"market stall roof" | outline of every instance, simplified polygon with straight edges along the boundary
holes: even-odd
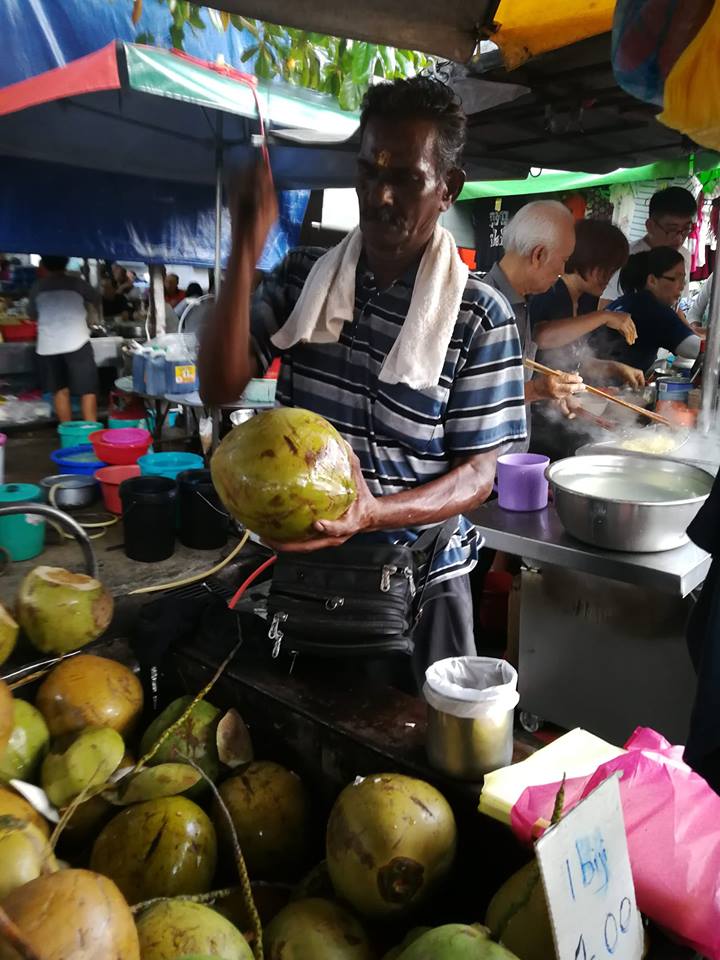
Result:
[[[656,121],[658,107],[638,101],[619,88],[613,74],[611,59],[611,37],[609,33],[578,42],[530,60],[517,69],[508,70],[497,51],[482,54],[469,68],[455,69],[453,82],[464,101],[469,115],[468,154],[485,163],[526,163],[534,167],[607,174],[620,166],[632,166],[687,157],[694,149],[693,142]],[[529,89],[510,103],[478,111],[472,109],[473,85],[488,82],[521,84]]]
[[[358,115],[339,110],[332,99],[276,82],[264,84],[229,67],[208,64],[175,51],[118,41],[66,65],[0,89],[0,151],[6,156],[65,163],[92,169],[193,183],[214,183],[216,149],[222,147],[226,168],[245,166],[252,157],[251,137],[258,132],[256,95],[268,130],[275,183],[282,189],[318,188],[350,185],[354,182]],[[467,156],[473,179],[526,175],[527,162],[500,162]],[[493,102],[517,96],[516,89],[507,94],[504,86]]]
[[[316,32],[420,51],[464,63],[472,57],[480,39],[489,37],[502,47],[509,66],[541,53],[610,30],[615,0],[452,0],[439,4],[434,0],[415,0],[410,7],[405,0],[358,0],[348,5],[333,0],[295,0],[291,5],[285,0],[210,0],[205,5],[230,12]]]
[[[127,43],[114,43],[66,65],[0,89],[0,168],[4,172],[0,189],[0,248],[5,249],[41,249],[49,253],[73,252],[84,255],[215,265],[229,235],[227,217],[218,217],[216,189],[224,164],[247,162],[254,152],[249,139],[258,130],[256,93],[268,126],[291,124],[314,127],[319,136],[348,136],[358,119],[287,94],[283,88],[255,89],[255,79],[169,51]],[[314,150],[295,158],[295,148],[279,148],[273,162],[278,187],[292,189],[313,169],[322,167]],[[280,204],[290,212],[268,243],[274,251],[286,238],[295,239],[307,197],[283,192]],[[326,176],[337,161],[333,153],[323,157]]]
[[[526,177],[531,167],[594,174],[609,174],[620,166],[629,167],[664,161],[687,160],[696,147],[689,139],[657,122],[658,107],[637,100],[619,88],[612,72],[610,33],[605,33],[535,57],[516,69],[508,70],[498,49],[483,52],[471,66],[446,65],[445,74],[461,99],[468,118],[468,133],[464,167],[469,181]],[[355,133],[349,142],[329,145],[326,152],[344,155],[352,161],[357,147]],[[292,137],[292,130],[280,135]],[[483,169],[494,172],[482,174]]]
[[[618,168],[607,174],[574,173],[566,171],[546,171],[521,179],[466,182],[458,201],[509,196],[521,196],[580,190],[601,186],[688,176],[695,172],[720,178],[720,155],[711,151],[702,151],[686,159],[660,162],[636,167]]]
[[[178,52],[119,41],[61,67],[0,89],[0,148],[4,155],[72,164],[83,167],[195,183],[215,182],[215,151],[221,146],[228,162],[245,160],[253,134],[258,133],[256,96],[269,130],[279,128],[311,129],[317,142],[346,139],[357,127],[357,115],[345,113],[325,102],[319,104],[283,85],[263,85],[233,69],[199,62]],[[315,149],[289,162],[282,151],[296,152],[293,147],[280,147],[277,166],[281,186],[298,186],[282,182],[284,169],[300,180],[305,162],[308,176],[318,172],[318,158]]]

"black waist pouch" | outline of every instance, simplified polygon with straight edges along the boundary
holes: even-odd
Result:
[[[435,556],[445,548],[458,524],[458,518],[454,517],[442,524],[424,531],[412,546],[352,542],[306,554],[280,553],[274,567],[268,602],[268,638],[273,643],[273,657],[285,652],[330,657],[378,657],[395,654],[411,654],[413,649],[412,632],[422,612],[422,599],[429,571]]]

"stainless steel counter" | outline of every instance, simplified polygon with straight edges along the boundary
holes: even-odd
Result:
[[[540,565],[549,564],[622,582],[650,588],[684,598],[704,581],[711,563],[710,556],[691,543],[675,550],[659,553],[636,554],[597,550],[574,539],[566,533],[553,507],[537,512],[517,513],[501,510],[496,500],[485,504],[469,516],[484,538],[487,547],[523,557]]]
[[[530,729],[543,719],[568,729],[579,725],[617,744],[622,744],[638,724],[652,727],[676,743],[685,742],[696,682],[685,640],[685,626],[693,602],[687,595],[704,581],[710,566],[711,558],[692,543],[668,552],[635,554],[597,550],[567,535],[553,507],[535,513],[514,513],[501,510],[495,500],[482,506],[470,516],[489,547],[523,557],[533,569],[521,573],[518,661],[521,719]]]

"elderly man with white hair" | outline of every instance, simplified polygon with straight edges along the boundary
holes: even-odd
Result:
[[[528,299],[529,295],[545,293],[555,282],[564,269],[566,260],[573,254],[575,243],[574,219],[568,208],[558,201],[541,200],[528,203],[515,214],[503,234],[504,257],[484,276],[484,281],[504,295],[513,310],[523,350],[523,358],[533,360],[537,348],[533,342],[528,315]],[[557,377],[532,376],[531,371],[526,371],[525,396],[526,405],[541,400],[555,400],[566,415],[572,415],[567,403],[570,397],[584,389],[581,377],[573,373],[565,373]],[[530,440],[512,444],[514,450],[527,449]]]

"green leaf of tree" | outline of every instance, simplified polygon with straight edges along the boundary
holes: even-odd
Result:
[[[358,109],[363,93],[363,87],[353,81],[351,76],[344,76],[338,92],[338,102],[341,109],[347,111],[354,111]]]
[[[234,27],[240,31],[246,31],[256,38],[258,37],[258,29],[256,20],[246,18],[235,14],[231,16],[231,22]]]
[[[397,61],[395,49],[391,47],[385,47],[381,46],[379,49],[379,55],[384,68],[384,75],[387,77],[392,77],[395,75],[397,68]]]
[[[206,30],[206,25],[201,16],[200,12],[198,8],[194,8],[189,18],[188,19],[188,23],[195,29],[202,30]]]
[[[184,43],[184,30],[183,26],[179,26],[173,22],[169,29],[169,36],[171,44],[175,49],[182,50]]]
[[[287,28],[235,14],[230,14],[207,8],[190,0],[156,0],[169,11],[169,41],[175,47],[183,49],[187,25],[194,30],[206,30],[206,16],[217,30],[224,30],[229,27],[249,33],[256,41],[241,54],[241,62],[245,63],[255,57],[255,72],[259,79],[266,80],[276,77],[333,95],[344,110],[356,110],[373,75],[388,78],[413,75],[434,61],[430,57],[412,51],[334,37],[295,28]],[[152,34],[145,32],[137,35],[138,42],[156,43]]]
[[[261,45],[254,66],[256,76],[260,79],[265,80],[270,80],[274,74],[269,56],[265,47]]]
[[[376,53],[376,45],[362,42],[353,44],[352,52],[351,79],[353,83],[358,84],[367,82]]]

